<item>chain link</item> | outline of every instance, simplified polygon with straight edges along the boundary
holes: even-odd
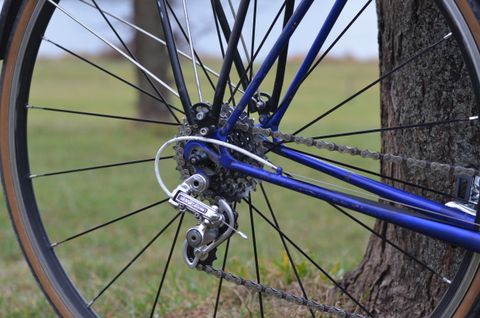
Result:
[[[211,267],[213,266],[199,264],[196,268],[201,271],[214,276],[236,284],[258,293],[261,293],[268,296],[272,296],[300,306],[305,306],[312,310],[329,314],[340,317],[349,318],[366,318],[366,317],[358,314],[349,312],[337,307],[319,303],[319,302],[279,290],[256,282],[251,280],[248,280],[236,275]]]
[[[304,137],[264,128],[258,127],[253,127],[238,122],[234,127],[243,131],[251,131],[252,134],[275,138],[278,144],[285,143],[294,143],[324,150],[352,155],[375,160],[382,160],[386,162],[391,162],[397,164],[403,164],[412,169],[429,169],[436,173],[452,174],[472,176],[476,175],[480,175],[479,171],[475,169],[456,165],[452,165],[402,156],[378,152],[360,148],[338,144],[321,140],[317,140],[313,138]],[[220,123],[225,122],[227,116],[222,116]]]
[[[429,169],[436,173],[463,175],[471,176],[480,175],[480,171],[472,168],[468,168],[457,165],[453,165],[431,161],[384,153],[334,143],[307,137],[298,136],[278,131],[274,131],[269,128],[263,128],[256,126],[252,126],[242,123],[237,122],[235,128],[246,132],[250,131],[254,135],[260,135],[264,137],[272,137],[278,142],[274,145],[285,143],[294,143],[310,147],[314,147],[318,149],[347,154],[375,160],[382,160],[386,162],[391,162],[397,164],[403,164],[412,169]],[[220,127],[224,124],[228,117],[229,113],[222,113],[220,117]]]
[[[293,142],[298,144],[339,153],[349,154],[353,156],[359,156],[365,158],[376,160],[381,160],[398,164],[403,164],[412,169],[429,169],[436,173],[466,175],[470,176],[479,175],[479,171],[475,169],[456,165],[452,165],[402,156],[378,152],[334,143],[316,139],[298,136],[291,134],[284,133],[280,131],[275,131],[258,127],[253,127],[251,132],[267,137],[272,137],[282,142]]]

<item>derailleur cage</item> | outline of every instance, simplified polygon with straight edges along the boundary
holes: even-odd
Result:
[[[193,214],[197,220],[197,225],[187,230],[183,251],[184,259],[189,267],[194,268],[201,262],[207,260],[210,254],[214,249],[231,236],[235,230],[235,213],[226,201],[220,198],[217,205],[208,205],[194,197],[197,196],[208,188],[208,181],[202,174],[195,174],[188,178],[173,191],[169,202],[175,207],[183,212],[187,211]]]

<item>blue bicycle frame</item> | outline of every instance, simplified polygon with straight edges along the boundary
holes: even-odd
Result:
[[[409,207],[415,213],[371,200],[327,189],[286,176],[281,171],[271,172],[237,161],[225,148],[218,155],[209,150],[206,144],[192,142],[185,150],[200,147],[207,151],[213,156],[226,168],[235,170],[247,175],[356,211],[466,248],[476,252],[480,252],[480,235],[475,226],[476,217],[427,199],[398,189],[338,167],[280,144],[274,144],[272,151],[279,155],[344,181],[386,199]],[[271,50],[247,88],[243,96],[225,125],[216,133],[215,138],[225,140],[228,135],[254,95],[313,2],[315,0],[303,0],[297,7]],[[282,118],[288,109],[301,82],[313,63],[341,12],[348,0],[337,0],[320,30],[305,59],[289,87],[277,111],[263,126],[278,130]],[[237,44],[229,42],[229,46]],[[185,151],[186,156],[190,151]]]

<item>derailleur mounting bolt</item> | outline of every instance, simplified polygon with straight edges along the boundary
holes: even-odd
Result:
[[[209,129],[206,127],[202,127],[200,130],[200,135],[205,136],[207,136],[209,133]]]
[[[196,115],[196,119],[200,121],[201,121],[206,117],[204,112],[198,112]]]

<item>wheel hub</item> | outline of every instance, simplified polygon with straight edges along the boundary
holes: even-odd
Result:
[[[250,192],[255,190],[258,181],[251,177],[238,172],[227,169],[211,158],[201,149],[195,149],[186,154],[184,150],[187,142],[178,142],[175,147],[177,168],[180,172],[182,181],[197,173],[199,169],[209,178],[210,182],[209,188],[201,194],[201,198],[207,200],[211,203],[217,202],[219,197],[224,198],[229,202],[238,202],[242,199],[247,197]],[[266,149],[263,145],[263,140],[261,136],[252,134],[252,129],[254,125],[254,121],[248,117],[246,113],[243,113],[233,131],[228,137],[228,142],[244,149],[259,156],[264,157]],[[179,136],[198,135],[203,135],[201,129],[196,125],[191,125],[184,123],[180,128]],[[230,115],[234,108],[225,105],[222,109],[220,117],[220,125],[222,125]],[[239,153],[232,153],[232,156],[236,159],[258,167],[259,163]],[[217,146],[214,150],[218,150]]]

